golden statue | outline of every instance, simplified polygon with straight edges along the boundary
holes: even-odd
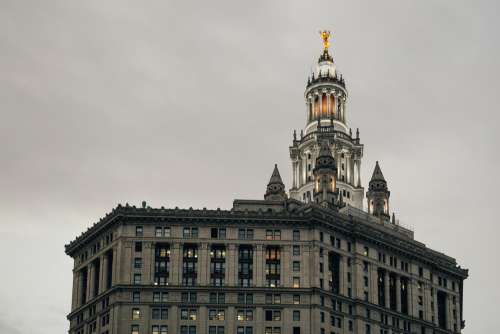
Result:
[[[320,31],[321,36],[323,40],[324,48],[325,52],[326,50],[327,52],[330,45],[330,38],[331,34],[330,31],[324,30],[325,31]]]

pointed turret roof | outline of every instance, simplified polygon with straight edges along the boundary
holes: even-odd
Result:
[[[376,165],[373,172],[372,176],[371,181],[386,181],[384,177],[380,167],[378,161],[376,161]]]
[[[319,154],[318,157],[332,157],[331,151],[329,147],[328,141],[324,140],[325,141],[321,141],[320,146]]]
[[[271,176],[270,180],[268,184],[283,184],[283,182],[278,169],[277,164],[275,164],[274,169]]]
[[[285,200],[287,197],[285,190],[285,186],[282,180],[276,163],[275,165],[269,183],[268,183],[266,192],[264,196],[264,200]]]

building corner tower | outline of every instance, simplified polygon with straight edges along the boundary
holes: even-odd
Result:
[[[313,173],[320,150],[321,143],[326,140],[337,166],[337,180],[336,185],[339,193],[345,203],[362,210],[363,206],[364,190],[361,184],[360,171],[363,148],[359,138],[359,130],[353,138],[352,131],[347,125],[346,104],[348,95],[344,80],[338,72],[334,61],[329,51],[329,32],[323,31],[322,35],[324,46],[323,52],[319,58],[315,69],[308,81],[304,95],[306,104],[306,127],[300,131],[300,137],[294,131],[293,142],[289,149],[292,163],[292,187],[289,192],[292,199],[307,202],[314,201],[314,195],[315,181]]]

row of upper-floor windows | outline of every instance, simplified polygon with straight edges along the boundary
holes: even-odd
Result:
[[[87,249],[83,250],[78,257],[80,263],[85,261],[90,257],[97,253],[101,248],[105,247],[110,244],[113,240],[113,232],[109,232],[104,234],[104,236],[94,243]]]

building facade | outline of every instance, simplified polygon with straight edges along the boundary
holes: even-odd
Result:
[[[338,75],[328,48],[328,32],[323,32],[325,46],[317,68],[306,88],[307,123],[299,138],[295,135],[290,151],[293,169],[292,186],[288,195],[276,165],[262,200],[235,200],[231,210],[152,208],[143,203],[141,207],[120,205],[66,246],[66,253],[74,259],[71,312],[68,316],[71,334],[165,334],[169,333],[192,334],[333,334],[460,333],[463,328],[463,282],[469,272],[459,267],[454,259],[431,249],[415,239],[412,231],[399,225],[389,210],[389,189],[377,162],[366,196],[359,175],[363,147],[359,142],[359,133],[354,137],[347,127],[345,105],[347,93],[343,79]],[[368,213],[362,210],[365,195]]]

